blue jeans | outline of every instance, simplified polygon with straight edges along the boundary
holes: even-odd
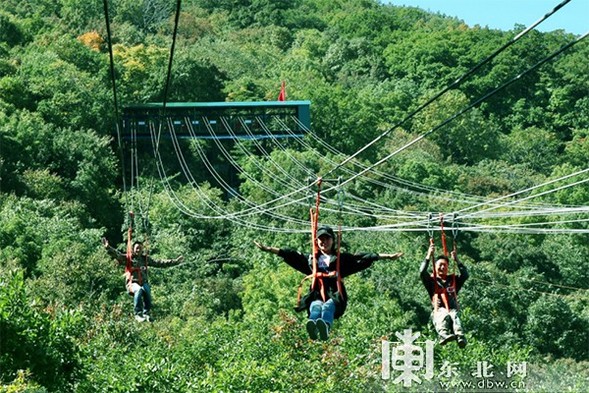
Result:
[[[134,309],[135,315],[149,314],[152,304],[150,284],[145,283],[141,286],[137,283],[132,283],[130,286],[130,292],[134,297]]]
[[[314,320],[314,321],[320,318],[324,320],[331,327],[333,323],[335,311],[335,305],[334,300],[330,299],[325,302],[321,300],[316,300],[312,302],[310,306],[310,310],[309,319]]]

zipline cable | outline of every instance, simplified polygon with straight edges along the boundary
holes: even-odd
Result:
[[[107,40],[110,64],[109,63],[111,82],[112,82],[113,98],[115,114],[116,129],[118,149],[121,161],[122,175],[123,192],[127,201],[127,205],[129,204],[127,192],[126,177],[125,162],[124,158],[120,128],[120,116],[117,95],[116,79],[114,65],[114,58],[112,44],[112,36],[111,32],[109,11],[108,4],[108,0],[103,0],[104,11],[107,34]]]
[[[487,99],[496,94],[503,89],[518,81],[521,77],[533,71],[542,65],[551,60],[566,50],[579,43],[589,35],[589,31],[583,35],[572,41],[566,44],[551,54],[498,87],[487,93],[464,108],[442,122],[436,126],[378,161],[359,172],[355,175],[343,181],[342,186],[350,182],[363,175],[377,166],[385,162],[402,151],[408,148],[454,120],[469,110],[475,107]],[[265,207],[290,197],[297,193],[303,189],[294,191],[274,200],[266,202],[258,207]],[[300,199],[296,199],[271,207],[267,209],[275,209],[297,203],[307,198],[306,196]],[[240,212],[242,216],[249,214],[248,210]],[[335,187],[333,186],[323,191],[333,191]]]
[[[355,158],[361,153],[388,135],[389,133],[409,120],[439,98],[444,94],[464,81],[464,80],[493,59],[499,54],[509,47],[534,28],[552,15],[572,0],[564,0],[551,11],[546,14],[541,18],[529,27],[525,29],[486,58],[481,61],[460,77],[410,113],[403,119],[387,129],[386,131],[352,155],[347,158],[337,166],[326,173],[325,176],[327,176],[343,165]]]
[[[181,6],[181,0],[177,0],[172,41],[168,63],[162,101],[162,107],[160,115],[160,119],[164,116],[168,98],[168,94],[171,78],[172,68],[178,29]],[[154,190],[154,178],[152,175],[150,182],[149,192],[145,210],[145,214],[146,226],[148,226],[148,220],[149,212]],[[159,149],[161,130],[161,119],[160,121],[154,151],[159,153]],[[157,160],[157,156],[153,158]]]
[[[458,211],[462,216],[470,217],[479,215],[484,212],[503,207],[523,201],[552,192],[560,190],[560,189],[570,187],[571,185],[566,185],[547,191],[524,198],[520,200],[513,201],[497,206],[495,206],[469,214],[462,214],[466,211],[485,205],[485,203],[472,206]],[[589,168],[578,171],[577,172],[554,179],[541,184],[518,191],[514,193],[496,198],[489,202],[495,202],[516,196],[523,193],[529,192],[534,190],[554,183],[560,181],[589,172]],[[573,183],[572,185],[577,185],[589,181],[589,178]]]

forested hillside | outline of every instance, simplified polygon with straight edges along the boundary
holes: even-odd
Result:
[[[467,26],[460,20],[370,0],[106,0],[2,0],[0,7],[0,392],[355,392],[456,391],[585,392],[589,390],[589,43],[563,31],[544,33],[533,30],[507,45],[525,26],[506,31]],[[310,210],[318,193],[317,177],[323,178],[319,221],[341,231],[344,251],[405,254],[401,259],[376,261],[370,268],[345,279],[349,300],[346,314],[334,324],[328,341],[310,341],[305,328],[306,315],[292,310],[303,275],[253,243],[311,252]],[[174,120],[167,122],[164,108],[156,126],[139,138],[125,127],[124,114],[128,106],[153,103],[270,102],[276,100],[284,80],[287,101],[310,102],[311,128],[295,132],[275,118],[253,134],[244,120],[239,130],[202,118],[211,134],[205,137],[189,134],[191,125],[181,126],[185,136],[176,138]],[[424,342],[437,339],[430,321],[431,304],[418,272],[432,238],[438,254],[442,253],[444,235],[471,273],[458,296],[468,345],[460,350],[454,342],[426,354]],[[124,253],[131,211],[135,212],[133,239],[145,240],[150,255],[157,259],[184,257],[179,266],[149,269],[153,303],[152,322],[135,322],[132,297],[126,294],[122,269],[104,250],[102,238]],[[394,346],[407,328],[419,334],[420,366],[410,387],[399,382],[394,353],[383,353],[384,342]],[[426,375],[427,360],[432,360],[433,377]],[[392,354],[390,368],[382,364]]]

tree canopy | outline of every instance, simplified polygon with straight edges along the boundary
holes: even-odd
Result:
[[[431,235],[441,252],[439,212],[446,213],[449,245],[453,239],[471,277],[459,295],[469,345],[463,351],[454,346],[435,347],[433,384],[471,378],[482,362],[493,364],[497,378],[511,365],[527,363],[526,387],[508,391],[586,391],[588,387],[589,300],[586,271],[589,271],[587,158],[589,157],[589,46],[584,40],[475,105],[483,96],[579,37],[561,31],[531,32],[420,110],[432,98],[520,32],[469,27],[462,21],[413,8],[385,5],[375,0],[191,0],[183,2],[177,26],[174,2],[160,0],[108,0],[108,30],[101,2],[4,0],[0,5],[0,392],[406,391],[392,380],[382,379],[382,340],[397,341],[395,334],[411,328],[423,341],[436,339],[429,320],[431,305],[417,274]],[[303,324],[305,316],[292,311],[301,275],[275,256],[261,253],[252,241],[310,252],[309,211],[317,187],[307,186],[326,174],[320,220],[343,229],[343,249],[405,254],[399,261],[378,261],[366,272],[347,278],[350,301],[345,317],[337,321],[326,345],[308,340]],[[242,138],[190,138],[191,126],[175,118],[181,139],[162,124],[143,139],[122,134],[124,107],[146,103],[276,101],[282,80],[286,81],[287,100],[311,102],[311,129],[283,139],[275,131],[262,136],[245,120],[235,130],[220,122],[209,122],[209,132],[240,132]],[[136,238],[147,241],[150,256],[171,258],[183,254],[185,262],[169,269],[153,269],[154,324],[135,324],[120,271],[108,257],[99,240],[105,235],[121,251],[130,210],[136,211]],[[262,114],[246,119],[279,130],[282,137],[293,131],[273,117],[264,124]],[[439,371],[452,364],[463,373],[454,378]],[[419,388],[443,390],[442,385],[419,385]]]

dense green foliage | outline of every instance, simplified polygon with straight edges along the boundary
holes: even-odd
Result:
[[[306,251],[309,236],[264,232],[242,226],[238,220],[218,220],[217,205],[232,211],[236,206],[207,171],[194,171],[195,179],[184,178],[178,161],[166,162],[169,185],[188,210],[200,212],[200,218],[183,214],[162,186],[147,142],[137,146],[143,164],[139,188],[123,195],[123,169],[118,147],[103,2],[66,0],[3,0],[0,6],[0,392],[154,392],[227,391],[342,392],[403,391],[403,386],[381,378],[381,339],[396,340],[395,333],[411,328],[430,341],[436,337],[429,323],[430,304],[416,272],[428,246],[425,235],[406,232],[357,232],[343,235],[349,251],[405,252],[397,262],[381,262],[346,281],[351,299],[345,317],[336,323],[329,343],[310,342],[303,328],[304,316],[291,311],[300,275],[273,256],[253,248],[253,240]],[[469,27],[460,21],[405,7],[384,6],[373,0],[184,0],[167,101],[274,101],[282,79],[288,81],[288,99],[312,101],[313,132],[336,149],[324,155],[338,162],[381,134],[517,33]],[[435,349],[435,368],[451,363],[471,372],[481,360],[493,364],[497,372],[518,361],[528,363],[527,391],[588,391],[589,297],[588,293],[589,247],[586,234],[465,233],[458,236],[458,247],[471,276],[460,296],[469,345],[459,352],[454,345]],[[486,197],[506,195],[586,168],[589,155],[589,45],[584,41],[378,168],[416,185]],[[120,105],[162,101],[174,22],[174,2],[163,0],[110,0],[109,5],[118,100]],[[428,130],[574,38],[564,32],[533,32],[358,158],[371,163]],[[137,225],[140,238],[150,229],[150,254],[157,256],[185,256],[185,265],[152,272],[155,323],[134,324],[130,297],[124,292],[121,274],[99,244],[103,235],[122,248],[127,211],[131,202],[149,200],[149,221]],[[285,173],[304,182],[307,175],[292,158],[319,174],[327,169],[312,151],[318,140],[308,140],[308,149],[244,143],[224,144],[245,172],[230,185],[257,204],[270,198],[257,181],[280,193],[290,189]],[[453,211],[452,201],[430,204],[408,192],[393,193],[361,180],[349,185],[350,194],[403,211]],[[588,205],[589,189],[586,183],[544,196],[545,204]],[[188,142],[189,160],[217,154],[215,165],[226,169],[229,160],[212,141]],[[281,213],[307,220],[298,206],[286,206]],[[281,219],[264,217],[258,224],[289,228]],[[376,225],[378,220],[360,215],[350,226]],[[162,157],[173,156],[172,144],[161,143]],[[519,224],[534,224],[535,217],[520,217]],[[576,229],[588,229],[586,220],[572,223]],[[268,148],[271,161],[257,153]]]

